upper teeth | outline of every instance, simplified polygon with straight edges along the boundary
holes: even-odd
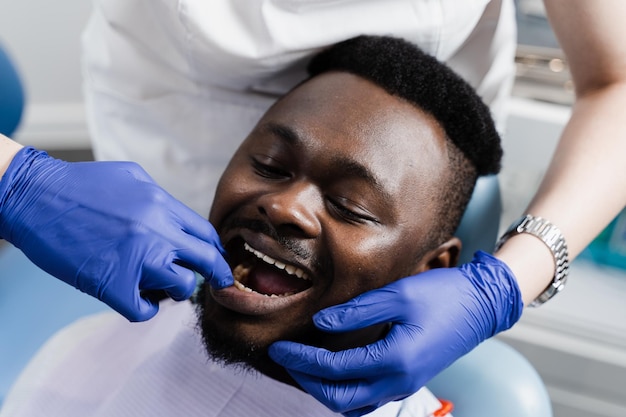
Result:
[[[257,257],[267,263],[276,266],[277,268],[285,270],[288,274],[293,275],[297,277],[302,279],[309,280],[308,275],[301,269],[292,265],[287,265],[253,248],[246,243],[244,243],[244,249],[252,253]]]

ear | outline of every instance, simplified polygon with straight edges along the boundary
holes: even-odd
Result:
[[[415,274],[426,271],[431,269],[440,268],[453,267],[457,265],[459,258],[462,246],[461,240],[457,237],[453,237],[436,248],[430,251],[424,256],[414,272]]]

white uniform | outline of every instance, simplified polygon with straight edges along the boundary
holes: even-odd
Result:
[[[149,322],[131,323],[116,313],[108,312],[82,319],[62,330],[49,340],[29,364],[9,393],[0,412],[0,417],[141,417],[145,416],[232,417],[250,416],[261,417],[325,417],[338,416],[303,391],[261,375],[246,373],[232,367],[223,367],[208,360],[200,335],[195,329],[195,312],[190,302],[176,303],[168,301],[162,304],[159,314]],[[371,417],[429,417],[442,406],[431,392],[424,388],[402,401],[388,403],[367,416]]]
[[[310,55],[324,47],[360,34],[394,35],[406,38],[449,65],[474,86],[492,110],[500,128],[504,117],[504,102],[509,94],[513,77],[516,36],[513,0],[96,0],[93,15],[83,36],[85,87],[88,115],[96,158],[107,160],[132,160],[141,164],[161,186],[203,215],[208,213],[217,181],[231,155],[274,99],[304,77],[304,67]]]

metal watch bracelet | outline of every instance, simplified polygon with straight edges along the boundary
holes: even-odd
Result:
[[[535,217],[529,214],[527,214],[514,221],[498,241],[495,246],[494,252],[498,250],[509,238],[519,234],[526,233],[534,236],[540,239],[550,250],[554,258],[556,267],[552,283],[528,306],[533,307],[537,307],[543,304],[552,298],[564,288],[566,283],[569,271],[569,257],[567,244],[560,230],[550,222],[540,217]]]

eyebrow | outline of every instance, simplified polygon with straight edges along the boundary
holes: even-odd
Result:
[[[264,128],[279,138],[283,139],[291,145],[296,145],[301,144],[302,140],[298,134],[289,127],[287,126],[271,122],[265,125]]]
[[[372,185],[373,187],[384,201],[392,201],[391,194],[383,187],[382,183],[376,175],[368,168],[362,164],[346,157],[339,157],[333,156],[331,160],[331,165],[340,177],[354,177],[362,179]],[[293,146],[299,146],[306,140],[291,128],[287,126],[275,123],[269,123],[264,127],[271,133],[287,142]]]

